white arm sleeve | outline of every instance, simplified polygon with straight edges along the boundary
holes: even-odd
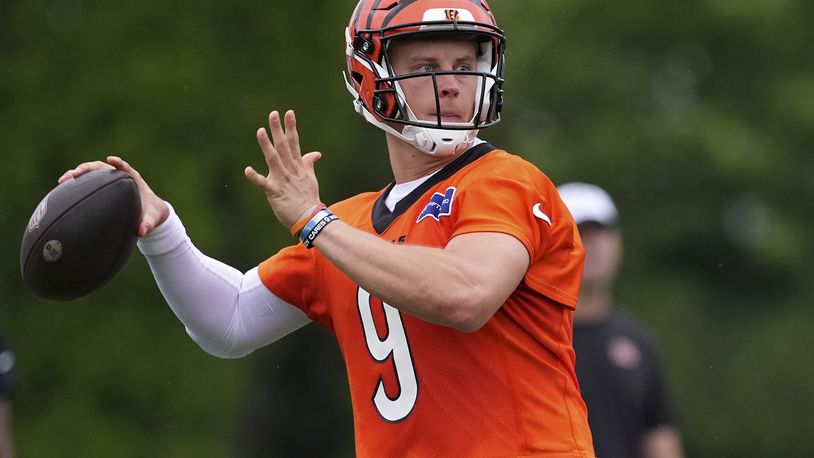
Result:
[[[158,286],[174,313],[185,326],[188,334],[206,352],[222,358],[236,358],[244,356],[256,349],[271,343],[309,323],[310,319],[298,308],[282,300],[270,292],[260,280],[256,267],[243,274],[234,268],[205,255],[193,245],[175,211],[170,206],[170,217],[149,235],[138,240],[138,247],[147,259]]]

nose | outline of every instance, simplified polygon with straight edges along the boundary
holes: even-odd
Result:
[[[460,92],[460,85],[458,80],[455,75],[447,74],[442,75],[437,75],[437,79],[438,93],[440,97],[457,98]]]

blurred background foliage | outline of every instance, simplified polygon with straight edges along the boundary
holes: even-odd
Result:
[[[198,247],[245,271],[290,242],[260,194],[242,178],[243,166],[263,164],[253,133],[272,109],[296,108],[304,149],[324,152],[317,169],[326,203],[385,186],[391,177],[382,134],[355,115],[341,79],[344,46],[343,31],[354,1],[279,2],[30,0],[0,2],[0,149],[3,153],[0,288],[0,323],[17,354],[19,389],[14,405],[14,440],[19,457],[158,457],[353,456],[353,436],[343,363],[331,337],[314,325],[238,361],[217,360],[198,349],[166,306],[142,257],[135,255],[122,273],[103,289],[70,304],[41,301],[23,289],[19,271],[19,240],[31,212],[65,168],[115,152],[127,158],[180,213]],[[576,180],[596,183],[610,190],[620,208],[626,245],[618,302],[653,325],[663,344],[688,456],[733,457],[806,456],[814,446],[810,413],[814,408],[814,371],[811,360],[814,289],[811,262],[814,213],[814,60],[812,56],[814,3],[803,0],[693,0],[689,1],[491,0],[499,22],[509,32],[505,121],[481,136],[536,163],[557,183]]]

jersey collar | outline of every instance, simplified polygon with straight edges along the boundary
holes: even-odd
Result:
[[[471,148],[437,172],[398,202],[392,212],[385,206],[385,199],[395,184],[394,182],[390,184],[374,203],[371,217],[374,230],[380,235],[390,226],[395,219],[417,202],[419,198],[438,183],[453,176],[459,170],[495,149],[490,143],[482,142]]]

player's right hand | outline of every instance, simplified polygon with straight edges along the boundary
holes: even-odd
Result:
[[[138,237],[144,237],[169,217],[169,208],[165,201],[156,195],[141,176],[139,172],[122,159],[116,156],[107,156],[106,162],[100,161],[85,162],[65,172],[58,180],[60,184],[72,178],[76,178],[90,171],[106,169],[114,169],[122,171],[130,175],[137,184],[142,206],[142,217],[138,229]]]
[[[257,129],[256,136],[269,171],[266,175],[257,172],[253,167],[246,167],[244,173],[247,179],[265,193],[268,202],[277,218],[289,230],[307,211],[320,203],[318,181],[315,174],[314,163],[321,158],[321,152],[312,152],[302,155],[294,110],[288,110],[282,120],[279,112],[275,110],[269,114],[269,131],[264,128]]]

